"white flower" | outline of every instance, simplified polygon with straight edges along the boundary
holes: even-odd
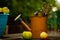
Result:
[[[52,7],[52,11],[54,12],[58,10],[58,8],[56,7]]]

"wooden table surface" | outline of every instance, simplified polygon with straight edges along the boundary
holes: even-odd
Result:
[[[4,40],[16,39],[20,39],[19,38],[23,39],[22,34],[23,33],[19,33],[15,34],[12,34],[4,35],[4,37],[8,37],[9,38],[4,38]],[[48,32],[49,36],[50,39],[55,38],[60,38],[60,32]]]

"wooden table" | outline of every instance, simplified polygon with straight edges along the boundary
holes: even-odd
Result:
[[[22,34],[23,33],[19,33],[15,34],[12,34],[4,35],[4,37],[8,37],[9,38],[5,38],[2,40],[7,40],[18,39],[20,38],[23,39]],[[49,40],[57,40],[57,38],[60,39],[60,33],[56,32],[51,32],[47,33],[49,34]]]

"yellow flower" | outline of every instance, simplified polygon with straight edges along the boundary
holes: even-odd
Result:
[[[9,13],[10,11],[7,7],[3,7],[3,12],[5,13]]]
[[[3,12],[3,10],[4,9],[0,8],[0,12]]]

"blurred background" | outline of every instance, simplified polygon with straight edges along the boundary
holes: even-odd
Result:
[[[7,23],[9,27],[9,34],[12,33],[19,33],[25,31],[23,30],[27,30],[27,29],[23,27],[23,26],[20,22],[20,20],[14,21],[14,19],[17,15],[22,14],[21,18],[30,26],[30,17],[33,16],[34,16],[34,12],[44,10],[42,11],[48,14],[48,18],[47,16],[48,20],[48,30],[51,31],[52,30],[53,32],[54,28],[58,31],[60,28],[60,0],[0,0],[0,7],[5,7],[5,6],[9,8],[10,9],[10,13],[8,14],[10,14],[8,19],[8,23]]]

